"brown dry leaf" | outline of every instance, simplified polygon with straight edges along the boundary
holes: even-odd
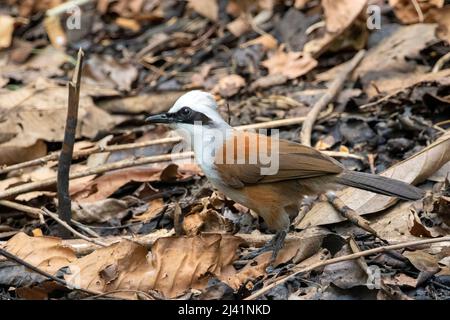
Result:
[[[58,141],[62,141],[64,134],[64,128],[67,106],[67,88],[54,85],[45,81],[37,81],[34,86],[25,87],[12,92],[8,90],[0,90],[0,117],[5,119],[0,125],[0,132],[5,133],[10,133],[14,136],[20,135],[23,139],[27,138],[30,146],[40,139],[53,142]],[[95,106],[91,97],[81,92],[80,100],[79,121],[76,134],[77,138],[84,137],[93,138],[97,135],[99,131],[107,131],[113,128],[122,117],[113,117],[106,112]]]
[[[437,32],[436,33],[439,38],[440,39],[450,44],[450,5],[447,5],[443,8],[430,10],[426,18],[426,22],[434,22],[438,24]]]
[[[62,49],[66,46],[67,42],[67,37],[61,23],[60,16],[56,15],[52,16],[48,16],[45,18],[43,23],[46,31],[51,43],[54,47],[58,49]]]
[[[308,260],[311,264],[317,261],[313,259],[309,260],[308,258],[312,257],[321,250],[322,241],[330,232],[322,228],[310,228],[300,232],[296,235],[296,239],[286,241],[285,245],[280,251],[275,262],[272,264],[275,266],[292,261],[297,264],[302,262],[302,267],[306,267],[306,261]],[[266,274],[266,269],[270,263],[272,252],[265,252],[256,257],[253,261],[249,262],[246,266],[230,277],[224,280],[228,285],[236,290],[249,281],[254,280]]]
[[[185,167],[181,164],[180,168],[174,164],[170,164],[166,166],[150,167],[144,167],[128,168],[106,173],[103,175],[91,181],[82,181],[76,184],[72,183],[70,187],[70,192],[74,200],[81,202],[93,202],[104,199],[108,197],[121,187],[130,182],[147,182],[160,181],[171,182],[177,179],[183,179],[196,174],[199,172],[194,171],[192,166],[188,165]]]
[[[322,6],[324,11],[326,26],[326,31],[324,35],[318,39],[314,39],[305,44],[304,49],[305,52],[317,57],[326,51],[330,46],[335,45],[334,42],[347,30],[351,27],[360,16],[365,14],[364,10],[367,5],[367,0],[322,0]],[[356,35],[362,35],[366,29],[365,23],[365,19],[363,19],[365,24],[358,27],[360,30]],[[338,47],[345,47],[342,43]],[[346,39],[349,40],[356,40],[354,39]],[[358,44],[359,47],[362,44]]]
[[[370,220],[370,226],[376,231],[378,235],[384,239],[389,239],[389,241],[409,241],[418,240],[422,236],[430,237],[431,235],[429,231],[422,225],[419,218],[409,202],[403,202],[398,204],[394,207],[388,210],[381,215]]]
[[[161,199],[156,199],[151,201],[148,205],[149,205],[148,210],[143,213],[138,215],[134,215],[132,219],[129,220],[131,221],[138,221],[147,222],[151,220],[157,216],[163,211],[166,206],[163,200]]]
[[[446,163],[450,160],[450,133],[446,133],[435,142],[409,158],[393,166],[382,173],[381,175],[413,184],[417,184],[425,180]],[[398,199],[377,194],[353,188],[346,188],[336,193],[339,198],[349,207],[353,209],[360,215],[382,211],[396,203]],[[304,228],[310,226],[327,224],[339,222],[344,220],[340,214],[327,202],[319,202],[310,210],[300,222],[297,227]]]
[[[208,280],[214,276],[219,277],[234,270],[231,264],[237,257],[236,251],[242,240],[233,236],[209,234],[195,237],[171,237],[158,239],[152,247],[150,256],[145,247],[129,240],[124,240],[108,247],[99,249],[88,255],[77,260],[69,266],[71,274],[65,277],[68,282],[77,282],[82,287],[103,292],[121,289],[137,290],[147,292],[151,290],[156,290],[168,298],[174,298],[184,293],[191,288],[200,290],[206,287]]]
[[[427,272],[433,274],[437,273],[440,269],[439,264],[439,258],[426,252],[422,250],[417,250],[413,251],[405,251],[403,254],[414,266],[418,270],[423,272]]]
[[[218,21],[219,7],[217,1],[218,0],[188,0],[188,5],[195,11],[201,15],[215,22]]]
[[[241,16],[226,25],[227,29],[236,37],[240,37],[241,36],[250,30],[251,30],[251,24],[248,17],[246,16]]]
[[[3,77],[13,79],[17,81],[20,81],[26,84],[35,85],[43,78],[47,79],[56,76],[63,76],[64,72],[60,67],[66,62],[70,60],[70,58],[63,50],[58,50],[51,46],[48,46],[43,49],[36,50],[36,53],[25,63],[18,65],[10,63],[0,68],[0,73]],[[53,63],[49,63],[50,60]]]
[[[134,32],[139,32],[141,28],[140,24],[134,19],[125,18],[121,17],[119,17],[115,19],[115,23],[120,27],[123,28],[128,29]]]
[[[11,46],[14,27],[15,19],[12,17],[5,15],[0,15],[0,49],[7,48]]]
[[[298,9],[303,9],[306,5],[307,3],[311,1],[312,0],[295,0],[294,7]]]
[[[393,9],[396,16],[402,23],[407,24],[412,24],[416,23],[423,22],[424,18],[430,10],[443,7],[445,0],[423,0],[417,1],[415,6],[414,1],[410,0],[389,0],[389,4]]]
[[[86,65],[83,71],[83,78],[85,82],[94,85],[98,85],[102,87],[106,87],[119,90],[120,91],[130,91],[133,83],[137,78],[138,74],[137,68],[132,63],[119,63],[116,59],[111,56],[107,55],[102,56],[98,55],[92,55],[86,63]]]
[[[278,42],[272,35],[268,34],[265,34],[253,39],[246,42],[241,45],[243,47],[247,47],[253,45],[260,45],[262,46],[264,50],[273,50],[277,48],[278,46]]]
[[[383,283],[386,285],[405,286],[407,286],[415,288],[417,285],[417,279],[415,279],[402,273],[398,274],[397,274],[393,277],[383,277]]]
[[[92,202],[84,202],[72,201],[72,218],[77,221],[81,222],[90,223],[103,223],[109,221],[113,219],[121,219],[126,216],[129,212],[128,211],[129,205],[128,201],[123,200],[111,199],[105,199]]]
[[[284,52],[284,46],[282,45],[270,58],[260,63],[269,70],[269,74],[281,74],[285,76],[289,79],[294,79],[306,74],[317,66],[317,61],[309,55],[302,52]]]
[[[169,91],[167,92],[144,94],[137,96],[122,98],[107,99],[98,103],[101,108],[109,112],[119,113],[136,114],[146,112],[146,113],[157,114],[168,110],[181,95],[186,92],[174,91]]]
[[[218,84],[217,84],[213,90],[214,93],[218,93],[223,97],[230,97],[238,93],[240,89],[244,87],[246,84],[246,82],[244,78],[238,75],[234,74],[223,77],[220,80]]]
[[[37,12],[41,11],[45,11],[59,5],[65,1],[63,0],[30,0],[26,1],[16,0],[10,0],[9,3],[11,5],[19,5],[19,12],[20,16],[27,17]]]
[[[220,199],[212,197],[213,198],[206,197],[201,199],[201,204],[194,206],[190,212],[186,214],[183,220],[182,227],[186,235],[195,235],[199,234],[203,232],[207,232],[224,233],[233,231],[234,227],[233,223],[229,220],[220,215],[216,210],[208,208],[210,205],[215,208],[214,201],[218,202],[218,206],[224,205]]]
[[[60,268],[68,265],[77,259],[74,252],[69,248],[63,246],[61,239],[50,237],[30,237],[21,231],[5,243],[4,249],[38,268],[51,274],[55,274]]]
[[[19,136],[16,138],[12,139],[5,143],[0,144],[0,165],[9,165],[21,162],[32,160],[41,157],[45,156],[47,153],[47,145],[41,140],[28,139],[24,139],[24,137]]]
[[[321,276],[321,285],[326,286],[332,283],[338,287],[342,289],[348,289],[352,288],[356,286],[362,286],[367,284],[367,275],[365,271],[356,260],[347,260],[349,261],[344,261],[325,266],[323,272]],[[333,257],[335,258],[354,253],[348,245],[346,245]]]
[[[382,41],[375,47],[368,51],[366,55],[357,68],[354,73],[354,79],[359,78],[369,95],[372,96],[377,93],[374,87],[379,88],[380,84],[377,81],[383,81],[390,80],[380,91],[390,90],[394,85],[390,79],[398,79],[398,85],[407,80],[410,81],[412,77],[415,73],[422,75],[424,70],[420,70],[417,65],[412,59],[419,56],[420,52],[430,42],[436,40],[435,32],[436,28],[436,24],[417,24],[409,26],[402,26]]]

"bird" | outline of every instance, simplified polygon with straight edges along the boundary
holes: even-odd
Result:
[[[348,170],[338,161],[311,147],[261,133],[244,131],[233,128],[220,114],[214,96],[204,91],[194,90],[181,95],[167,112],[147,117],[145,122],[167,124],[178,132],[188,143],[193,150],[196,160],[204,174],[216,189],[232,200],[252,210],[263,219],[267,226],[276,235],[263,247],[265,251],[272,250],[272,262],[282,247],[292,219],[298,214],[302,199],[306,196],[317,195],[348,186],[388,196],[396,197],[405,200],[418,200],[424,196],[423,190],[401,181],[373,174]],[[269,170],[267,155],[276,163],[275,170]]]

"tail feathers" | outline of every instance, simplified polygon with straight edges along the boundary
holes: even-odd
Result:
[[[397,180],[377,175],[359,172],[345,171],[337,177],[337,182],[341,184],[365,190],[384,195],[397,197],[404,200],[416,200],[421,199],[424,195],[424,191],[407,183]]]

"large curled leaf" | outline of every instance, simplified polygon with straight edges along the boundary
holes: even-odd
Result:
[[[4,249],[10,253],[15,255],[29,263],[48,273],[53,274],[61,268],[76,260],[75,253],[70,248],[62,246],[62,240],[54,237],[30,237],[23,232],[17,234],[5,244]]]
[[[417,184],[425,180],[450,160],[450,132],[440,138],[435,142],[416,154],[384,171],[381,175],[403,181],[412,184]],[[397,198],[389,197],[358,189],[352,188],[346,188],[337,192],[337,196],[349,207],[353,209],[360,215],[378,212],[383,210],[391,206],[397,202]],[[328,202],[319,202],[310,210],[296,227],[305,228],[309,226],[327,224],[339,222],[345,220]]]
[[[88,255],[76,261],[69,266],[70,274],[66,276],[66,280],[81,287],[102,292],[123,289],[145,291],[154,290],[161,292],[164,296],[172,298],[180,295],[191,288],[200,289],[205,288],[209,279],[214,276],[219,277],[235,271],[231,264],[237,257],[236,251],[242,240],[238,237],[215,234],[206,234],[201,236],[191,237],[171,237],[158,239],[153,246],[150,254],[144,246],[128,240],[123,240],[108,247],[99,249]]]

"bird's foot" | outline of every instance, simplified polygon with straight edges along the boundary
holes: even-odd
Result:
[[[287,230],[283,230],[276,233],[271,240],[267,242],[264,246],[248,254],[241,259],[246,260],[252,260],[261,254],[265,252],[272,251],[271,260],[270,258],[269,264],[266,270],[269,273],[273,272],[274,268],[274,264],[279,252],[283,246],[287,234]]]

